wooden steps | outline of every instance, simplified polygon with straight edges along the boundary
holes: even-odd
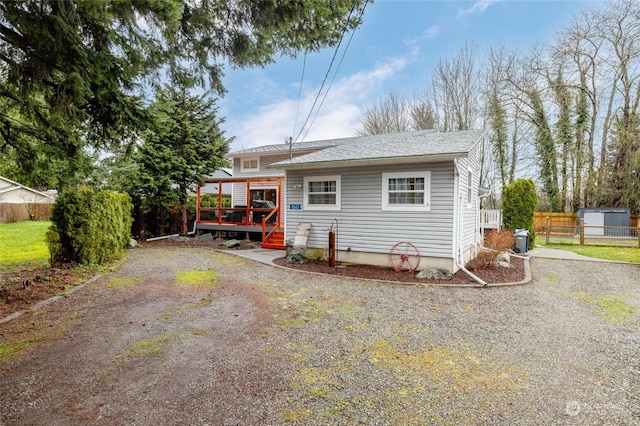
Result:
[[[284,239],[284,231],[274,231],[266,240],[262,242],[261,246],[262,248],[282,250],[286,250],[286,247]]]

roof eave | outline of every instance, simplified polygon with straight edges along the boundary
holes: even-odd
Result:
[[[430,155],[399,157],[373,158],[363,159],[338,160],[298,163],[277,163],[266,166],[266,168],[285,170],[297,170],[302,169],[306,170],[315,169],[324,169],[334,167],[347,167],[391,165],[407,164],[430,163],[446,161],[453,161],[453,159],[468,156],[468,152],[461,152],[459,153],[435,154]]]

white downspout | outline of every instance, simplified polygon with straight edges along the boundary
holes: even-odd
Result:
[[[473,279],[485,287],[489,286],[486,282],[469,271],[465,266],[463,261],[462,250],[461,231],[462,227],[460,223],[462,216],[460,212],[460,178],[461,174],[459,170],[458,158],[454,158],[455,174],[454,191],[455,189],[455,200],[454,198],[455,206],[454,211],[457,215],[455,226],[456,237],[454,241],[456,248],[454,248],[455,260],[457,266]]]

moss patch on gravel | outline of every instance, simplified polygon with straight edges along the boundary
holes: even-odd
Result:
[[[188,270],[186,271],[181,271],[177,273],[176,279],[180,285],[189,286],[189,285],[200,286],[204,285],[209,286],[216,286],[218,283],[218,274],[214,271],[208,270],[204,271],[200,270]]]
[[[617,324],[621,323],[636,312],[636,306],[629,303],[625,300],[625,296],[619,295],[593,295],[585,291],[581,291],[574,294],[581,301],[592,305],[596,305],[598,313],[602,316],[604,320],[610,323]]]
[[[32,347],[46,338],[40,335],[37,335],[31,338],[11,343],[4,343],[0,344],[0,362],[3,362],[9,359],[13,356],[28,348]]]
[[[111,276],[106,285],[106,287],[111,288],[125,288],[133,286],[139,280],[133,277]]]
[[[177,333],[164,333],[149,339],[137,342],[128,346],[127,349],[130,354],[137,357],[147,357],[160,354],[170,342],[179,338],[181,336]]]
[[[292,358],[299,366],[295,378],[289,384],[291,390],[305,396],[306,404],[292,407],[281,414],[283,421],[294,422],[311,417],[330,424],[338,419],[353,418],[367,406],[371,412],[384,413],[384,417],[374,419],[387,424],[446,424],[473,423],[474,419],[485,418],[488,413],[506,410],[522,396],[522,382],[528,376],[525,372],[512,366],[504,365],[483,355],[478,351],[471,348],[456,349],[445,347],[436,347],[414,351],[403,349],[385,340],[378,340],[365,347],[353,347],[345,357],[334,356],[331,365],[313,366],[314,349],[308,345],[292,348]],[[362,391],[354,395],[351,389],[355,387]]]
[[[271,299],[277,324],[282,327],[296,327],[305,337],[297,343],[287,345],[287,358],[295,373],[288,383],[289,391],[301,396],[300,403],[293,403],[279,414],[281,421],[290,423],[303,422],[310,418],[327,425],[350,419],[355,423],[401,424],[468,424],[491,415],[509,411],[516,405],[526,404],[523,387],[527,372],[489,357],[480,350],[471,347],[455,348],[443,346],[425,347],[425,337],[432,333],[425,323],[385,321],[383,315],[358,304],[353,299],[341,300],[331,291],[310,291],[303,287],[287,292],[280,288],[263,283]],[[319,336],[312,332],[315,328],[335,330],[330,336]]]

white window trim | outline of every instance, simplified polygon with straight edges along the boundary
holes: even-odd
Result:
[[[465,193],[466,201],[466,207],[470,209],[473,205],[473,172],[471,168],[468,168],[467,173],[467,178],[466,195]],[[468,178],[471,177],[471,179]]]
[[[341,175],[328,175],[326,176],[312,176],[303,178],[303,206],[304,210],[331,211],[341,210]],[[313,204],[309,204],[308,199],[308,182],[317,182],[318,181],[336,181],[336,204],[329,204],[323,205]]]
[[[429,211],[431,210],[430,198],[431,194],[431,171],[416,171],[414,172],[408,172],[386,173],[382,173],[382,190],[381,209],[384,211]],[[419,205],[413,204],[396,204],[390,205],[388,202],[389,199],[388,184],[389,179],[396,178],[409,178],[412,177],[421,177],[425,179],[424,200],[424,204]]]
[[[241,157],[240,160],[240,164],[241,172],[255,172],[260,170],[260,157]],[[257,163],[257,167],[255,168],[245,168],[244,165],[245,161],[251,161],[256,159]]]

